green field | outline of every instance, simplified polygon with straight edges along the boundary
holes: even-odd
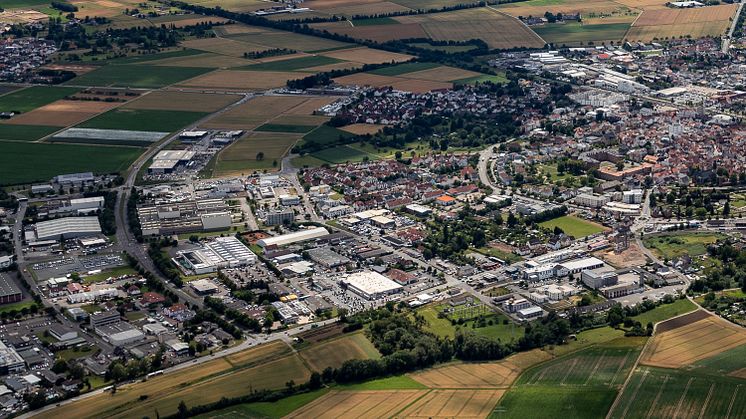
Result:
[[[284,398],[275,402],[262,402],[242,404],[219,410],[195,417],[199,419],[265,418],[281,418],[302,407],[327,393],[330,389],[322,389],[315,391],[299,394]]]
[[[746,368],[745,359],[746,361],[746,345],[742,345],[718,354],[714,356],[695,362],[693,370],[696,371],[701,371],[717,375],[727,375],[732,372]]]
[[[111,277],[116,277],[124,275],[137,275],[137,271],[132,268],[128,266],[124,266],[111,269],[109,269],[97,274],[85,276],[83,279],[83,283],[89,283],[98,282],[106,280]]]
[[[531,28],[548,43],[552,43],[557,45],[587,43],[599,43],[603,41],[620,41],[625,35],[630,26],[630,23],[619,23],[599,24],[585,25],[575,22],[572,23],[556,24],[548,24]]]
[[[287,152],[299,139],[295,136],[290,134],[272,133],[257,133],[259,134],[241,138],[220,152],[215,159],[214,174],[219,175],[245,173],[256,170],[279,168],[281,160]],[[263,159],[257,159],[258,153],[264,153]]]
[[[496,83],[507,83],[508,79],[502,75],[483,75],[452,81],[456,85],[468,85],[487,82]]]
[[[353,19],[352,22],[355,26],[371,26],[384,25],[399,24],[400,22],[392,18],[388,17],[379,17],[377,18],[357,19]]]
[[[365,160],[366,157],[371,160],[376,160],[378,156],[369,154],[351,147],[342,145],[344,146],[339,146],[325,149],[311,154],[311,156],[319,160],[333,164],[339,164],[349,162],[359,162]]]
[[[322,124],[315,129],[304,136],[302,140],[303,143],[315,143],[321,145],[326,145],[334,143],[343,139],[354,137],[354,134],[349,133],[327,125],[326,124]]]
[[[556,227],[560,228],[567,234],[577,238],[582,238],[590,235],[600,233],[607,229],[599,224],[586,220],[570,215],[560,217],[546,221],[539,224],[542,227],[552,230]]]
[[[313,130],[317,126],[298,125],[276,124],[269,123],[263,125],[256,128],[255,131],[274,132],[299,133],[307,133]]]
[[[693,311],[698,307],[688,299],[680,299],[670,304],[663,304],[652,310],[633,317],[634,321],[639,321],[644,326],[650,322],[655,323]]]
[[[155,110],[132,109],[126,108],[117,108],[104,113],[82,123],[78,127],[87,128],[129,130],[167,132],[173,132],[195,122],[208,115],[208,113],[183,111]]]
[[[652,249],[662,258],[673,259],[687,254],[692,257],[707,254],[707,246],[725,237],[723,234],[715,233],[695,233],[671,233],[649,236],[643,239],[643,243],[645,247]]]
[[[6,313],[10,312],[14,310],[19,311],[25,308],[29,308],[35,304],[33,300],[26,300],[28,301],[23,301],[15,303],[0,305],[0,313]]]
[[[32,6],[44,5],[50,2],[44,0],[3,0],[1,6],[6,9],[19,8],[24,8]]]
[[[644,417],[661,418],[684,417],[717,418],[739,418],[746,417],[746,397],[743,397],[746,383],[743,379],[732,378],[719,375],[707,375],[679,370],[648,367],[639,367],[633,374],[631,379],[621,395],[619,402],[611,413],[609,418],[631,418]]]
[[[35,86],[19,90],[0,96],[0,112],[8,112],[13,111],[26,112],[58,100],[75,93],[81,89],[69,87],[49,87]]]
[[[159,88],[180,82],[203,74],[212,70],[208,68],[176,67],[145,65],[107,65],[99,69],[75,78],[66,84],[93,86],[107,86],[149,88]]]
[[[117,147],[71,145],[19,142],[0,142],[0,147],[3,151],[0,155],[0,184],[8,185],[43,181],[47,181],[53,177],[60,174],[90,171],[97,173],[117,173],[127,169],[132,162],[142,153],[141,149]]]
[[[536,418],[603,418],[615,399],[618,389],[622,386],[644,343],[646,338],[620,338],[605,343],[583,349],[527,369],[501,400],[491,417],[523,418],[527,417]]]
[[[33,125],[20,125],[0,124],[0,140],[25,141],[35,141],[51,134],[63,128],[61,127],[39,126]]]
[[[386,67],[370,71],[367,73],[386,76],[396,76],[409,73],[431,69],[441,66],[439,64],[435,63],[411,62],[413,63],[404,63],[389,67]]]
[[[142,54],[112,59],[107,61],[108,64],[132,64],[155,61],[164,59],[184,57],[204,54],[204,51],[185,48],[181,50],[150,54]]]
[[[305,57],[274,61],[251,65],[238,68],[240,69],[256,71],[292,71],[338,63],[343,61],[325,56],[307,56]]]
[[[486,324],[482,327],[478,327],[478,322],[474,320],[474,316],[465,316],[466,321],[462,324],[453,325],[448,318],[439,318],[437,314],[445,308],[451,306],[445,305],[430,304],[416,311],[423,316],[427,322],[426,330],[438,336],[443,337],[454,338],[457,331],[461,330],[474,333],[478,335],[489,337],[493,339],[499,339],[504,342],[508,342],[518,338],[523,335],[523,328],[512,323],[504,324],[504,320],[510,320],[505,316],[501,314],[486,312],[485,317]],[[449,317],[457,320],[460,316],[457,314],[450,314]],[[492,324],[488,324],[491,320]]]
[[[346,361],[352,359],[377,359],[381,356],[371,342],[367,339],[363,333],[355,333],[315,344],[309,348],[301,350],[299,354],[306,362],[311,369],[317,371],[322,371],[327,367],[339,368]]]

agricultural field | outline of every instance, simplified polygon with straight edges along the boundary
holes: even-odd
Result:
[[[697,306],[688,299],[679,299],[670,304],[663,304],[651,310],[633,317],[633,320],[638,321],[644,326],[648,324],[649,322],[655,324],[662,321],[696,310]]]
[[[401,23],[393,18],[387,18],[391,20],[387,24],[373,25],[360,25],[352,26],[347,22],[328,22],[313,24],[312,27],[319,30],[326,30],[341,35],[345,35],[360,40],[366,40],[381,43],[401,39],[419,39],[428,37],[428,35],[420,23]]]
[[[245,48],[250,48],[254,47],[258,50],[263,50],[275,48],[283,48],[292,49],[309,53],[315,53],[323,51],[351,46],[351,44],[318,37],[265,28],[251,28],[252,32],[223,35],[221,39],[234,41],[240,43]],[[241,55],[246,51],[250,49],[240,50]]]
[[[719,233],[701,232],[687,232],[683,233],[667,233],[647,236],[642,240],[645,247],[653,250],[660,258],[673,259],[685,255],[692,257],[703,255],[707,253],[707,246],[726,236]]]
[[[527,1],[502,4],[495,7],[499,10],[515,17],[544,16],[545,12],[550,12],[554,14],[561,13],[566,14],[581,13],[583,20],[599,16],[616,16],[622,14],[629,14],[636,15],[637,13],[632,10],[633,6],[626,6],[620,2],[609,0],[531,0]],[[662,5],[661,0],[654,0]]]
[[[317,125],[324,122],[329,118],[312,115],[313,111],[331,102],[335,98],[323,97],[277,96],[259,96],[237,106],[213,118],[200,126],[204,128],[215,129],[227,129],[252,130],[265,124],[298,125],[304,126]]]
[[[321,372],[327,367],[339,368],[343,362],[352,359],[377,359],[381,356],[371,342],[367,339],[363,333],[357,333],[344,336],[321,342],[306,349],[300,351],[300,355],[310,368],[315,371]]]
[[[120,105],[121,104],[116,102],[94,101],[58,100],[13,118],[7,122],[8,124],[29,125],[41,125],[55,127],[61,127],[75,125]]]
[[[634,372],[615,407],[607,417],[614,418],[630,418],[634,417],[665,418],[679,417],[694,418],[737,418],[746,416],[746,397],[743,397],[745,389],[743,380],[717,375],[704,375],[680,370],[648,367],[639,367]]]
[[[450,12],[411,16],[396,17],[395,19],[402,23],[419,23],[431,39],[439,41],[466,41],[477,38],[483,40],[491,48],[495,49],[521,47],[527,47],[540,48],[544,46],[544,41],[514,17],[505,14],[491,7],[486,7],[461,10]],[[466,26],[464,22],[470,22]]]
[[[683,36],[698,38],[706,36],[719,36],[725,33],[730,24],[730,20],[737,9],[737,5],[729,4],[687,9],[675,9],[645,10],[634,23],[625,38],[631,41],[651,41],[657,39],[677,38]]]
[[[50,142],[60,142],[86,144],[112,145],[133,146],[146,147],[156,142],[166,136],[168,132],[145,131],[117,130],[89,128],[69,128],[54,135],[47,140]]]
[[[209,94],[205,93],[196,93],[172,91],[155,91],[144,95],[122,107],[125,109],[152,110],[180,111],[207,113],[212,113],[224,108],[240,99],[240,95]]]
[[[646,338],[620,338],[580,350],[528,369],[520,377],[516,383],[505,395],[491,417],[506,418],[530,417],[535,418],[576,417],[580,418],[603,417],[607,413],[626,378],[645,342]]]
[[[218,70],[213,72],[179,83],[178,87],[184,87],[214,89],[263,91],[268,89],[281,87],[285,86],[287,81],[304,77],[305,75],[291,72],[259,71]]]
[[[41,125],[26,125],[4,124],[0,124],[0,140],[21,141],[35,141],[52,134],[62,128],[61,127],[57,127]]]
[[[250,403],[238,405],[196,416],[197,419],[233,419],[238,418],[245,419],[261,417],[262,418],[279,419],[302,407],[327,393],[329,389],[323,389],[316,391],[294,395],[274,402],[262,402]]]
[[[561,24],[549,24],[533,27],[531,28],[548,43],[556,45],[574,45],[588,43],[618,42],[625,38],[625,35],[630,27],[631,20],[628,22],[604,23],[600,24],[587,24],[574,22]]]
[[[567,215],[546,221],[539,224],[541,226],[552,230],[557,226],[567,234],[577,238],[581,238],[608,230],[608,228],[596,223],[571,215]]]
[[[158,88],[185,81],[203,74],[211,70],[206,68],[174,67],[147,65],[122,65],[108,64],[99,69],[72,79],[68,84],[91,86],[111,86],[145,88]]]
[[[489,414],[505,392],[505,390],[433,390],[418,400],[400,413],[401,417],[414,418],[449,418],[453,417],[466,418],[484,418]]]
[[[310,154],[309,156],[326,163],[335,164],[339,164],[349,162],[359,162],[366,159],[373,160],[379,159],[377,155],[373,155],[347,145],[342,145],[318,151]]]
[[[32,110],[64,98],[79,91],[79,88],[63,87],[57,87],[36,86],[14,91],[0,96],[0,112],[28,112]]]
[[[141,154],[142,150],[133,148],[90,146],[35,143],[25,142],[0,142],[0,147],[3,151],[0,155],[0,183],[7,185],[31,183],[41,181],[47,181],[58,174],[91,171],[97,173],[117,173],[127,169],[134,160]],[[29,171],[29,167],[34,167],[33,171]]]
[[[382,417],[392,417],[428,393],[428,390],[421,390],[339,391],[334,390],[328,393],[287,416],[288,419],[295,418],[301,419],[322,417],[337,418],[359,418]]]
[[[668,321],[658,325],[657,332],[641,357],[640,362],[646,365],[659,367],[678,368],[716,355],[746,343],[746,330],[723,319],[703,312],[698,311]]]
[[[243,70],[262,71],[296,71],[308,68],[323,66],[340,63],[343,61],[336,59],[319,55],[310,55],[297,58],[293,58],[281,60],[276,60],[242,67]]]
[[[373,70],[368,72],[351,74],[334,79],[336,83],[346,85],[368,86],[377,87],[390,86],[394,89],[419,93],[453,87],[454,82],[459,84],[490,80],[499,81],[503,79],[479,73],[461,69],[429,63],[414,62]]]
[[[349,125],[339,128],[341,130],[350,133],[354,135],[362,135],[371,134],[371,135],[376,133],[385,127],[385,125],[373,124],[365,124],[361,123],[359,124],[353,124]]]
[[[330,58],[364,64],[390,63],[393,62],[405,62],[411,60],[413,57],[409,55],[364,47],[357,47],[355,48],[348,48],[324,52],[318,54]]]
[[[238,140],[223,150],[217,155],[213,175],[218,176],[246,173],[258,170],[273,169],[279,169],[281,160],[300,138],[298,134],[276,133],[253,133]]]
[[[185,126],[195,122],[209,114],[205,112],[197,112],[143,109],[119,108],[107,112],[89,120],[79,125],[80,128],[88,128],[122,130],[126,130],[135,127],[139,130],[145,131],[168,132],[173,132]]]

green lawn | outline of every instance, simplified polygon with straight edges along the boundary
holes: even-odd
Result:
[[[316,126],[299,125],[277,124],[268,123],[258,127],[254,131],[276,132],[299,133],[307,133],[313,130]]]
[[[0,184],[8,185],[46,181],[59,174],[72,173],[90,171],[97,173],[118,173],[128,168],[131,163],[142,153],[142,149],[118,147],[92,146],[0,141],[0,147],[3,151],[0,155]]]
[[[0,112],[8,112],[12,111],[27,112],[34,109],[53,102],[75,93],[81,90],[77,88],[52,86],[35,86],[9,93],[0,97]]]
[[[477,252],[484,255],[495,257],[506,262],[510,264],[523,260],[524,259],[520,256],[510,252],[506,252],[492,247],[483,247],[481,248],[473,249]]]
[[[35,125],[22,125],[0,124],[0,140],[25,141],[36,141],[63,128],[61,127],[39,126]]]
[[[107,61],[108,64],[132,64],[155,61],[165,59],[191,56],[204,54],[204,51],[189,49],[185,49],[173,51],[151,54],[141,54],[112,59]]]
[[[322,124],[307,134],[302,139],[303,143],[315,143],[321,145],[333,144],[343,139],[354,137],[354,134],[349,133],[327,125],[326,124]]]
[[[725,238],[725,235],[717,233],[701,232],[684,232],[682,233],[668,233],[657,235],[647,236],[643,241],[644,246],[653,250],[662,258],[673,259],[687,254],[692,257],[707,254],[707,246],[714,243],[719,239]]]
[[[325,149],[311,154],[312,157],[333,164],[338,164],[348,162],[358,162],[363,161],[366,157],[371,160],[376,160],[378,156],[369,154],[345,145]]]
[[[14,310],[19,311],[25,308],[29,308],[35,304],[31,299],[27,301],[23,301],[15,303],[0,305],[0,313],[6,313]]]
[[[477,325],[477,321],[471,319],[461,324],[453,325],[448,318],[439,318],[438,313],[443,306],[435,304],[431,304],[417,310],[422,315],[427,322],[426,330],[438,336],[443,337],[454,338],[457,331],[461,330],[496,339],[499,339],[504,342],[509,342],[523,335],[523,328],[510,322],[504,325],[504,321],[509,319],[501,314],[491,314],[487,311],[486,325],[482,327],[473,327]],[[457,315],[451,315],[451,318],[457,318]],[[492,324],[488,324],[491,320]]]
[[[3,0],[1,6],[6,9],[19,8],[23,8],[28,7],[48,4],[49,2],[45,0]]]
[[[215,411],[197,416],[198,419],[212,419],[255,418],[281,418],[302,407],[327,393],[330,389],[323,389],[295,395],[273,402],[262,402],[242,404]]]
[[[426,70],[438,67],[441,65],[436,63],[410,62],[412,63],[404,63],[389,67],[386,67],[370,71],[367,73],[386,76],[396,76],[409,73]]]
[[[104,281],[111,277],[116,277],[124,275],[135,275],[138,273],[134,269],[128,266],[123,266],[112,269],[106,270],[100,273],[84,277],[83,280],[86,283],[90,283]]]
[[[644,326],[651,322],[654,324],[661,321],[683,314],[693,311],[698,307],[688,299],[679,299],[670,304],[663,304],[649,311],[633,317],[634,320],[640,322]]]
[[[340,60],[324,56],[306,56],[299,58],[295,58],[284,60],[273,61],[241,67],[240,69],[256,71],[295,71],[308,68],[321,66],[343,62]]]
[[[57,359],[61,359],[67,361],[71,360],[85,357],[89,355],[93,352],[93,347],[84,347],[82,348],[71,348],[56,352],[55,355]]]
[[[119,108],[106,112],[77,126],[83,128],[112,129],[165,132],[174,132],[208,115],[208,113],[198,112],[161,110],[129,109]]]
[[[632,23],[616,23],[585,25],[575,22],[570,23],[558,24],[548,24],[531,28],[548,43],[553,43],[557,45],[586,43],[590,42],[613,41],[621,40],[624,36]]]
[[[527,418],[538,419],[554,419],[558,418],[569,419],[586,419],[603,418],[617,395],[615,390],[606,388],[582,389],[571,387],[561,387],[543,385],[539,386],[514,388],[507,392],[489,418],[512,418],[523,419]]]
[[[571,215],[567,215],[540,223],[540,226],[552,230],[556,227],[560,228],[567,234],[577,238],[582,238],[594,234],[602,232],[607,229],[605,227],[599,224],[586,220]]]
[[[66,83],[68,84],[91,86],[108,86],[150,88],[159,88],[180,82],[213,70],[208,68],[176,67],[145,65],[106,65],[99,69],[75,78]]]

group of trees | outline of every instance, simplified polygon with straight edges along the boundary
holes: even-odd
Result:
[[[179,269],[173,263],[167,253],[164,253],[163,248],[169,246],[176,246],[175,242],[168,239],[161,239],[163,240],[151,242],[151,243],[148,249],[148,255],[153,262],[155,267],[161,274],[175,285],[179,287],[183,285]]]
[[[702,278],[695,280],[691,285],[690,289],[695,292],[717,291],[734,287],[739,287],[746,292],[746,250],[737,248],[732,244],[728,242],[714,245],[708,246],[708,252],[712,258],[717,259],[720,263],[712,267],[707,275]]]
[[[258,59],[276,56],[293,54],[297,52],[296,50],[287,48],[274,48],[258,51],[246,52],[243,54],[244,58],[251,59]]]
[[[256,333],[261,332],[263,326],[267,327],[266,322],[268,320],[270,327],[272,324],[272,320],[266,319],[264,324],[235,309],[226,307],[224,303],[221,300],[207,296],[204,300],[205,306],[219,314],[223,315],[237,324]]]
[[[682,187],[678,188],[670,188],[667,193],[657,193],[651,192],[650,199],[650,204],[651,208],[655,208],[656,213],[666,217],[688,218],[695,217],[702,219],[709,217],[717,217],[722,216],[727,218],[731,212],[729,191],[720,189],[710,189]],[[718,202],[725,201],[724,207],[720,208]]]

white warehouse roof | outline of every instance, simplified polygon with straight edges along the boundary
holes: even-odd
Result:
[[[38,240],[57,239],[61,236],[65,238],[94,235],[102,233],[98,218],[93,215],[88,217],[69,217],[40,222],[35,225],[37,237]]]
[[[352,274],[342,281],[355,291],[358,291],[367,296],[375,298],[377,296],[383,294],[391,293],[402,289],[401,285],[379,273],[370,271],[366,271]]]
[[[305,241],[310,240],[328,235],[329,233],[326,228],[320,227],[313,228],[278,236],[261,239],[256,243],[263,248],[266,247],[275,245],[278,246],[282,246]]]

